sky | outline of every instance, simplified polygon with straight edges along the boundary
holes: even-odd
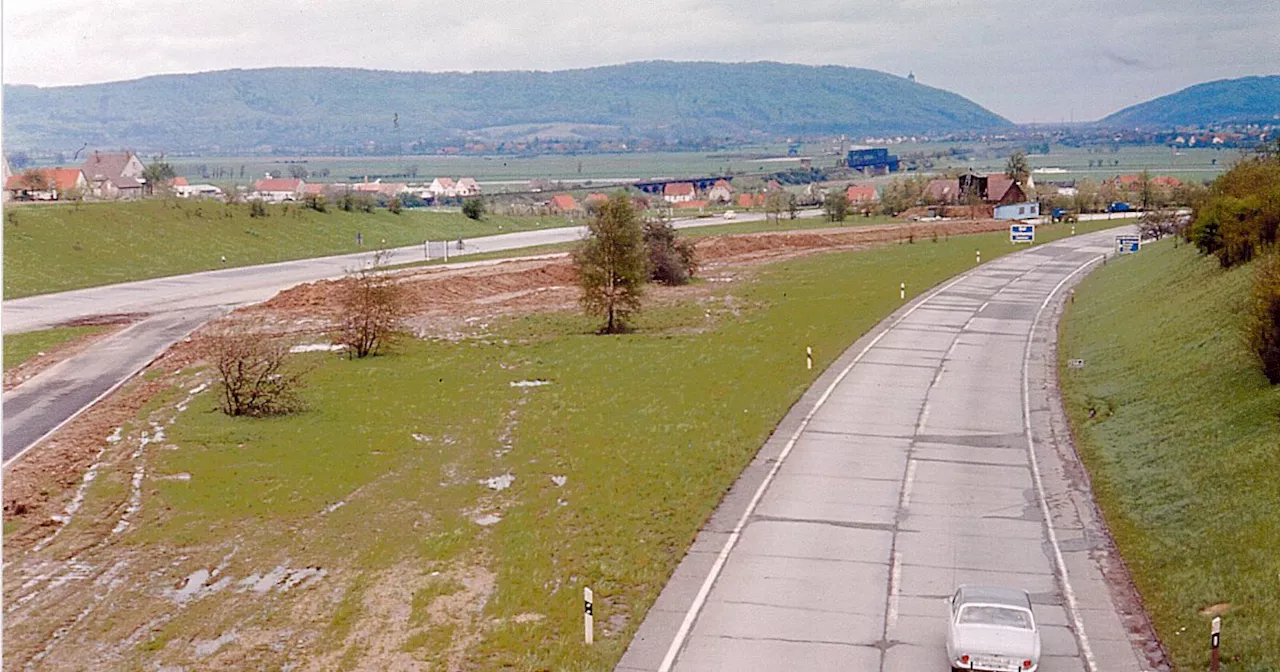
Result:
[[[132,79],[154,74],[285,66],[326,66],[419,71],[554,70],[649,60],[773,61],[868,68],[903,76],[913,71],[920,83],[956,92],[1018,123],[1093,120],[1127,106],[1204,81],[1280,72],[1280,0],[773,0],[460,0],[425,2],[406,0],[222,0],[210,3],[181,0],[3,0],[2,78],[6,84],[69,85]]]

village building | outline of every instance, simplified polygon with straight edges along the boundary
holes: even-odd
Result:
[[[457,186],[453,179],[448,177],[434,179],[427,188],[434,198],[452,198],[457,196]]]
[[[571,194],[557,194],[550,199],[548,206],[554,212],[568,213],[575,212],[579,210],[578,204]]]
[[[77,168],[41,168],[10,175],[5,182],[5,192],[10,200],[43,201],[61,200],[78,195],[83,196],[88,192],[89,184],[82,170]]]
[[[481,195],[481,189],[479,184],[474,178],[468,177],[463,177],[457,181],[455,189],[457,197],[472,197]]]
[[[721,179],[716,181],[712,187],[707,191],[706,196],[708,201],[720,203],[730,203],[733,198],[733,187],[727,180]]]
[[[689,182],[673,182],[665,185],[663,189],[663,199],[668,203],[674,204],[692,201],[696,198],[696,193],[694,185]]]
[[[280,203],[288,201],[296,201],[302,199],[305,193],[305,182],[297,178],[273,178],[269,177],[255,182],[252,193],[248,196],[252,200],[259,200],[274,203]]]
[[[95,151],[90,154],[81,168],[88,182],[93,197],[104,200],[133,199],[142,198],[144,184],[143,175],[145,167],[133,152],[111,153]]]
[[[871,186],[862,186],[850,185],[845,191],[846,200],[851,204],[856,205],[866,205],[880,201],[877,189]]]

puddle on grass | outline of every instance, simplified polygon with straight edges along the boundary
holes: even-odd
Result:
[[[336,344],[316,343],[314,344],[303,344],[292,346],[289,351],[293,353],[324,352],[335,352],[344,350],[346,346],[341,344]]]
[[[485,514],[473,518],[472,520],[477,524],[483,526],[489,526],[497,523],[503,520],[501,516],[494,514]]]
[[[540,379],[530,380],[514,381],[510,383],[510,387],[523,388],[543,386],[552,384],[551,381]]]
[[[567,476],[563,475],[554,475],[550,477],[554,484],[559,487],[563,487],[567,482]]]

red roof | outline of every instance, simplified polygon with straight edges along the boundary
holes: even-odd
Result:
[[[260,180],[254,184],[255,191],[264,192],[295,192],[300,191],[303,185],[302,180],[295,178],[272,178]]]
[[[552,208],[564,211],[576,210],[578,206],[574,198],[569,194],[557,194],[551,198],[550,205]]]
[[[1003,200],[1011,189],[1017,183],[1011,178],[1002,174],[991,174],[987,176],[987,191],[986,200],[990,202],[999,202]]]
[[[170,182],[170,187],[185,186],[189,186],[189,184],[185,177],[180,176],[173,178]]]
[[[958,179],[932,179],[926,187],[925,193],[930,200],[945,202],[958,198],[960,192]]]
[[[50,187],[63,191],[77,187],[83,170],[76,168],[41,168],[35,170],[44,176]],[[23,190],[27,188],[23,183],[23,173],[18,173],[10,176],[5,185],[6,190]]]
[[[723,188],[727,190],[732,191],[733,189],[732,185],[728,181],[723,179],[718,179],[714,184],[712,188]]]
[[[687,182],[680,182],[676,183],[667,183],[664,187],[664,196],[693,196],[695,193],[694,184]]]
[[[747,193],[739,194],[737,201],[739,207],[752,207],[752,194]]]
[[[585,197],[584,202],[602,202],[608,200],[608,196],[605,194],[596,192],[598,193],[592,193]]]
[[[865,186],[849,186],[846,190],[846,198],[849,202],[854,203],[874,201],[878,200],[878,193],[875,187]]]
[[[1169,176],[1157,176],[1150,179],[1151,183],[1156,186],[1171,188],[1181,186],[1181,181],[1176,178]]]

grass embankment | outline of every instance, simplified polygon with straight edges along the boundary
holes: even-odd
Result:
[[[98,333],[109,327],[103,326],[83,326],[79,327],[65,327],[18,334],[3,335],[3,367],[5,371],[22,364],[41,352],[46,352],[55,347],[76,339]]]
[[[1060,369],[1065,399],[1080,453],[1091,474],[1095,494],[1159,633],[1178,669],[1208,669],[1209,615],[1200,612],[1215,605],[1230,604],[1224,620],[1221,652],[1229,670],[1264,672],[1280,669],[1280,434],[1280,387],[1270,387],[1243,342],[1241,322],[1252,269],[1221,271],[1215,259],[1199,257],[1193,248],[1164,242],[1094,272],[1076,291],[1076,301],[1063,321]],[[1061,366],[1069,358],[1084,358],[1084,370],[1068,370]]]
[[[361,251],[355,236],[361,233],[365,249],[393,246],[420,244],[425,240],[446,240],[568,225],[563,218],[489,215],[477,222],[457,213],[437,213],[407,210],[398,215],[380,209],[372,213],[345,212],[331,206],[325,214],[293,205],[268,207],[269,217],[250,218],[248,205],[201,201],[158,200],[123,203],[90,203],[6,208],[4,223],[4,299],[222,268],[221,256],[233,267]]]
[[[991,259],[1014,250],[1004,233],[887,246],[870,252],[823,254],[754,269],[742,282],[717,287],[708,296],[644,312],[633,335],[593,336],[594,324],[571,312],[514,318],[490,325],[485,335],[458,341],[409,341],[392,354],[355,362],[316,353],[305,394],[310,410],[296,416],[263,420],[230,419],[213,410],[216,400],[207,392],[168,430],[167,440],[179,449],[148,452],[146,493],[131,545],[171,573],[224,564],[226,576],[245,576],[281,564],[327,567],[323,598],[308,598],[324,632],[306,650],[258,648],[262,664],[284,664],[287,650],[310,657],[324,651],[342,660],[383,660],[389,645],[422,661],[443,662],[457,646],[466,651],[463,669],[600,670],[613,666],[699,528],[784,414],[820,372],[859,336],[900,305],[898,283],[914,295],[972,266],[975,246]],[[232,629],[275,631],[301,625],[295,602],[240,601],[226,592],[207,597],[166,624],[154,641],[187,641]],[[128,466],[99,474],[74,527],[92,526],[118,508],[133,472]],[[443,626],[424,615],[439,596],[483,591],[485,572],[494,576],[491,592],[483,596],[483,624]],[[595,590],[598,635],[593,648],[582,645],[582,587]],[[111,617],[131,628],[156,615],[145,608]],[[480,480],[507,474],[515,477],[509,488],[495,492]],[[387,603],[412,612],[406,620],[387,617]],[[1069,229],[1042,229],[1041,242],[1061,237]],[[805,346],[814,348],[815,370],[804,368]],[[550,385],[513,388],[511,382],[542,379]],[[167,474],[189,474],[189,480],[165,480]]]

